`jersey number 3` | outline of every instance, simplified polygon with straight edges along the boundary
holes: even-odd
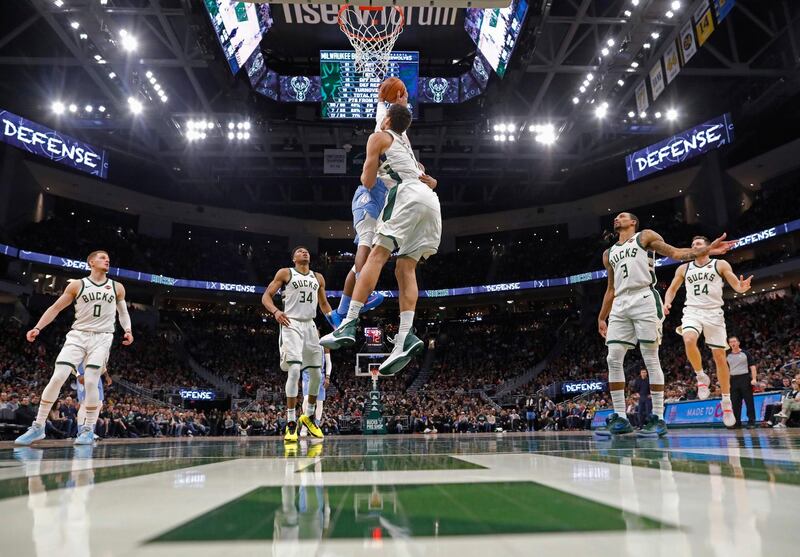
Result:
[[[627,264],[622,264],[621,266],[623,273],[623,278],[628,278],[629,275],[627,267]]]
[[[300,303],[305,303],[307,302],[313,304],[313,292],[306,293],[306,292],[301,291],[300,294]]]

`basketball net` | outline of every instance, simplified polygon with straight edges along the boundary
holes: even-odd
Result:
[[[386,75],[389,63],[389,58],[395,43],[404,26],[404,17],[403,8],[396,6],[356,6],[345,4],[339,9],[338,22],[341,30],[347,37],[355,52],[355,65],[358,72],[370,77],[377,77],[381,79]]]

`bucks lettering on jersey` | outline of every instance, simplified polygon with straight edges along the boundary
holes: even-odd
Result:
[[[284,307],[284,311],[290,319],[307,320],[315,319],[318,300],[317,299],[319,287],[319,283],[313,271],[309,271],[309,273],[305,275],[290,267],[290,279],[286,284],[282,296]]]
[[[686,300],[685,306],[700,309],[720,309],[723,305],[723,300],[722,296],[723,288],[723,284],[722,277],[716,269],[716,260],[710,260],[705,266],[698,266],[693,262],[688,263],[685,274]]]
[[[385,130],[385,132],[391,135],[393,139],[392,143],[385,153],[385,159],[379,167],[378,174],[381,178],[389,187],[393,187],[405,181],[419,181],[420,169],[410,145],[404,137],[390,130]]]
[[[113,280],[109,279],[100,284],[95,284],[88,277],[81,279],[81,290],[75,300],[75,320],[71,329],[88,332],[114,333],[117,311],[116,306],[116,292]]]
[[[654,286],[656,282],[654,269],[655,265],[655,252],[645,250],[640,243],[640,233],[636,233],[633,237],[621,244],[617,243],[611,246],[608,251],[608,259],[614,274],[614,282],[615,296],[619,297],[629,292]]]

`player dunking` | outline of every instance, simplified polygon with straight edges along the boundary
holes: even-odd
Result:
[[[106,251],[93,251],[86,260],[91,272],[88,277],[70,282],[61,296],[43,314],[34,328],[27,332],[26,339],[33,343],[43,328],[50,324],[62,310],[74,302],[75,310],[75,319],[61,351],[57,357],[53,374],[42,394],[37,418],[27,431],[15,440],[15,444],[28,445],[45,437],[45,422],[64,382],[82,364],[85,369],[84,379],[86,415],[85,421],[79,428],[75,444],[82,445],[93,443],[95,426],[99,412],[99,383],[101,371],[107,361],[113,337],[117,316],[124,331],[123,345],[130,345],[133,341],[130,318],[125,301],[125,288],[120,284],[107,277],[111,261]]]
[[[307,407],[300,418],[300,424],[306,427],[312,436],[322,439],[323,433],[313,420],[321,379],[321,367],[323,363],[323,352],[314,320],[318,305],[329,321],[332,311],[325,293],[325,282],[322,274],[310,271],[310,254],[307,248],[300,246],[292,250],[293,268],[282,268],[276,274],[262,298],[263,305],[275,318],[280,325],[279,344],[281,369],[289,373],[286,384],[287,408],[287,423],[284,439],[290,443],[298,441],[298,429],[296,409],[301,372],[307,369],[309,377],[309,399]],[[284,311],[277,308],[272,298],[283,287]]]
[[[314,418],[319,427],[322,422],[323,410],[324,402],[326,398],[326,390],[329,386],[332,369],[330,350],[325,349],[322,372],[324,376],[320,384],[316,401],[316,408]],[[304,414],[308,411],[309,399],[310,375],[309,370],[304,370],[302,374],[302,380],[303,400],[302,407]],[[300,437],[306,437],[309,430],[304,426],[300,428]]]
[[[685,285],[687,290],[681,325],[676,331],[683,337],[687,357],[696,375],[698,386],[698,398],[704,400],[708,398],[710,393],[709,385],[710,379],[702,368],[702,358],[698,345],[699,335],[703,335],[706,343],[711,349],[722,394],[721,406],[723,411],[723,423],[728,427],[733,427],[736,423],[730,395],[730,377],[726,354],[728,347],[723,307],[723,278],[737,293],[743,293],[749,290],[752,276],[746,279],[742,276],[737,278],[728,262],[723,260],[714,260],[705,255],[691,262],[680,265],[665,296],[665,314],[669,314],[675,296],[680,288]],[[695,236],[692,241],[692,248],[701,248],[710,244],[709,238],[701,236]]]
[[[423,349],[423,342],[411,331],[418,294],[416,278],[416,267],[419,260],[427,258],[437,252],[441,236],[441,214],[439,200],[432,188],[436,186],[436,180],[421,171],[410,146],[402,135],[410,125],[412,116],[406,107],[394,103],[388,110],[380,132],[373,133],[368,140],[366,157],[361,176],[362,184],[370,189],[375,185],[379,171],[392,177],[395,184],[390,190],[380,218],[371,252],[356,284],[351,304],[346,318],[336,330],[320,339],[321,345],[332,350],[355,344],[356,328],[360,309],[377,283],[381,270],[395,249],[398,253],[395,272],[400,292],[400,324],[392,354],[380,365],[379,372],[386,376],[393,375],[405,367],[411,359]],[[380,155],[385,155],[386,161],[381,164]]]
[[[725,234],[708,245],[689,248],[677,248],[667,244],[659,234],[647,229],[637,232],[640,220],[630,212],[622,212],[614,220],[614,229],[620,240],[603,253],[603,262],[608,274],[608,282],[598,320],[598,329],[608,348],[609,387],[611,394],[614,412],[607,420],[606,427],[597,432],[602,436],[627,433],[634,431],[626,417],[624,362],[626,352],[638,344],[645,366],[649,373],[653,409],[638,435],[647,437],[665,436],[667,429],[663,418],[664,408],[664,376],[659,359],[658,350],[661,340],[664,315],[660,294],[656,291],[655,254],[686,261],[727,252],[734,243],[725,241]]]

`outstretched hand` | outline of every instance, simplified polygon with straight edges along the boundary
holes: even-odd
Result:
[[[29,330],[26,334],[26,338],[28,342],[34,342],[35,340],[38,336],[40,332],[40,330],[36,328]]]
[[[714,256],[718,255],[722,255],[728,252],[735,245],[735,241],[727,241],[725,240],[727,236],[724,232],[720,237],[716,238],[710,245],[708,254]]]
[[[747,292],[751,287],[751,282],[753,278],[753,274],[745,280],[743,275],[740,275],[739,280],[739,292],[742,293]]]

